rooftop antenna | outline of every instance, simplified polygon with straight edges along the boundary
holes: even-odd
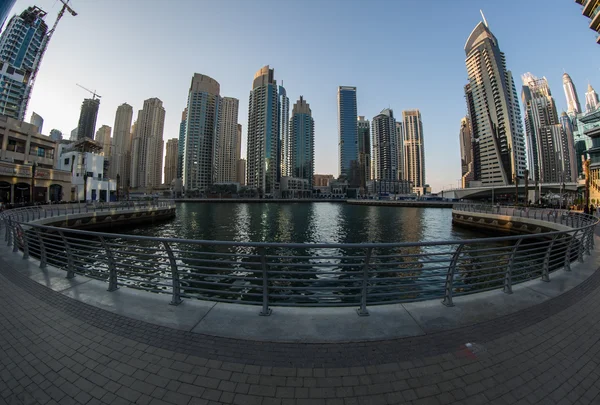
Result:
[[[489,26],[482,10],[480,8],[480,11],[484,24],[488,29],[489,27]]]

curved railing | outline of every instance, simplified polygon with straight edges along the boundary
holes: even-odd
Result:
[[[271,306],[358,306],[359,315],[367,315],[369,305],[409,302],[437,298],[452,307],[454,297],[494,289],[501,289],[510,294],[514,284],[537,278],[548,282],[553,271],[563,268],[569,272],[572,260],[583,261],[585,253],[591,254],[597,217],[574,212],[528,209],[521,215],[518,209],[484,206],[456,204],[456,211],[499,213],[503,215],[524,216],[565,225],[567,230],[531,235],[414,243],[304,244],[190,240],[105,233],[44,226],[30,221],[52,215],[54,207],[39,207],[6,211],[0,217],[5,229],[5,240],[16,251],[23,251],[23,258],[36,257],[42,268],[51,265],[66,271],[67,279],[81,274],[108,282],[108,290],[113,291],[121,286],[172,294],[171,304],[179,304],[183,298],[197,298],[205,300],[262,305],[261,315],[269,315]]]

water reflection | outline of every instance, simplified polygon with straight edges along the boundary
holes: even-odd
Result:
[[[314,243],[417,242],[440,240],[455,240],[482,237],[483,233],[461,228],[453,228],[451,222],[451,210],[431,208],[365,206],[351,205],[340,203],[287,203],[283,204],[263,203],[180,203],[177,207],[177,217],[169,222],[127,229],[122,229],[122,233],[150,236],[183,238],[187,239],[250,242]]]

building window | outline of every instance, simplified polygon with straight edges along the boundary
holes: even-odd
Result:
[[[69,160],[70,160],[69,158],[65,158],[64,161],[64,165],[69,165]]]

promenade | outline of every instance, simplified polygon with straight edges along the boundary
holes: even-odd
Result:
[[[299,404],[459,404],[600,404],[600,274],[597,260],[586,260],[588,278],[577,285],[538,304],[492,319],[406,337],[353,342],[309,343],[221,337],[161,325],[158,315],[155,323],[118,314],[125,308],[109,311],[68,296],[73,283],[83,283],[85,277],[77,276],[73,281],[49,282],[51,269],[46,272],[0,243],[0,404]],[[564,282],[557,278],[548,283],[532,280],[558,290]],[[440,318],[449,309],[436,302]],[[165,306],[170,311],[186,307],[186,302],[179,307]],[[584,272],[578,266],[572,273]],[[106,301],[112,295],[104,290]],[[506,300],[518,298],[516,292]]]

